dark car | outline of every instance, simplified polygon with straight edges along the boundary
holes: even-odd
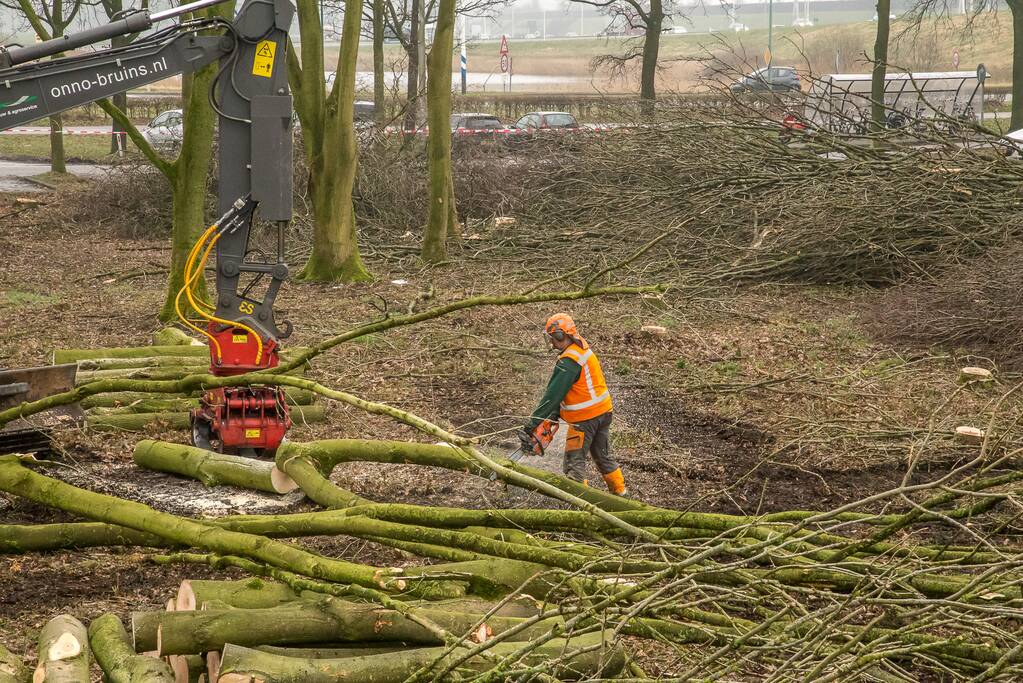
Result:
[[[791,67],[773,67],[763,68],[741,78],[730,86],[733,92],[784,92],[801,90],[801,84],[799,76],[795,68]]]
[[[523,116],[516,122],[515,127],[520,129],[527,130],[570,129],[578,129],[579,125],[574,116],[565,112],[558,112],[546,111],[544,112],[530,112]]]

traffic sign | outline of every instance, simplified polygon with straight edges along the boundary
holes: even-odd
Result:
[[[508,54],[502,54],[500,57],[500,67],[502,73],[507,73],[509,70],[509,64],[510,60]]]
[[[503,57],[504,56],[509,54],[509,48],[506,34],[502,36],[501,40],[500,53]]]
[[[766,65],[769,66],[771,65],[772,55],[769,47],[765,51],[764,56],[764,60]]]
[[[954,69],[957,69],[960,63],[960,56],[959,52],[957,48],[954,48],[952,54],[952,65]]]

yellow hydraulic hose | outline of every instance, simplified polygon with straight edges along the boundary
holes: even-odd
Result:
[[[184,325],[208,338],[216,350],[218,359],[222,357],[220,346],[216,339],[206,331],[193,324],[184,314],[181,309],[181,300],[182,294],[188,294],[189,301],[192,302],[191,289],[193,283],[197,278],[201,270],[193,274],[192,269],[195,259],[203,244],[218,227],[216,223],[207,228],[190,250],[184,269],[184,284],[175,297],[175,310]]]
[[[254,336],[257,342],[257,353],[255,359],[255,364],[259,364],[262,357],[263,349],[263,344],[261,336],[252,328],[240,322],[226,320],[209,314],[197,307],[192,296],[191,287],[186,286],[185,291],[186,295],[198,314],[202,317],[210,321],[240,328]],[[213,248],[223,233],[223,230],[210,240],[195,271],[194,277],[203,272],[206,263]],[[217,344],[218,358],[222,357],[220,348]]]

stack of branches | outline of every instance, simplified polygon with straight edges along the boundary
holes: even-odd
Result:
[[[1005,142],[979,128],[964,128],[952,135],[942,119],[920,119],[878,134],[826,130],[805,119],[802,100],[780,97],[745,96],[724,91],[718,97],[661,106],[655,123],[575,140],[567,146],[555,139],[531,178],[529,220],[545,227],[579,226],[602,233],[612,245],[616,234],[675,231],[674,249],[666,250],[665,262],[712,280],[742,282],[771,280],[884,285],[966,260],[1023,235],[1023,221],[1017,212],[1023,164],[1005,157]]]

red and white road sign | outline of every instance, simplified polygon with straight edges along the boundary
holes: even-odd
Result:
[[[502,36],[501,40],[500,53],[503,57],[509,54],[509,48],[506,34]]]
[[[952,51],[952,65],[954,69],[957,69],[960,63],[960,55],[957,48]]]
[[[500,58],[500,68],[502,73],[506,73],[509,71],[510,61],[508,54],[502,54]]]

